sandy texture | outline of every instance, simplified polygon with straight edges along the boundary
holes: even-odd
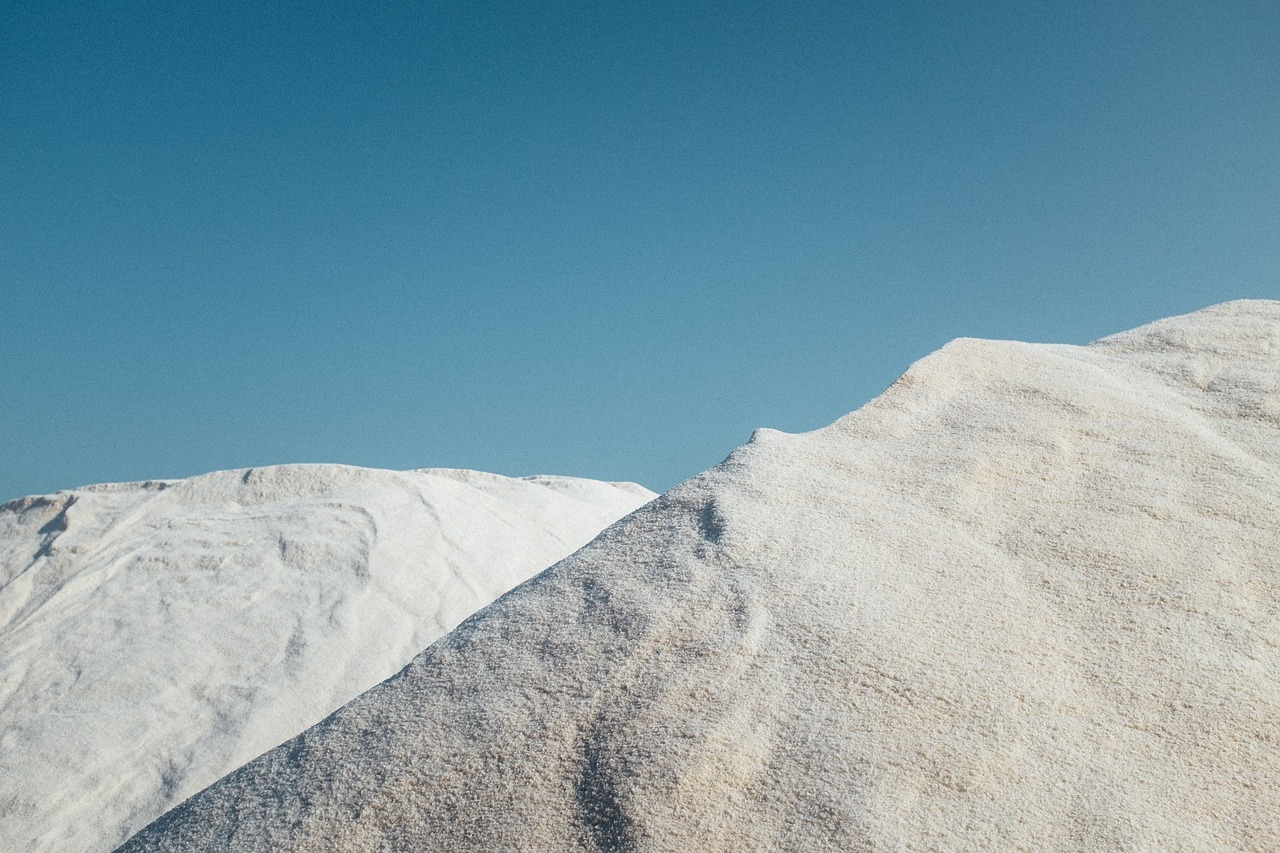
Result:
[[[1154,324],[1083,347],[958,340],[916,364],[880,398],[829,427],[801,436],[762,431],[729,459],[614,526],[588,547],[481,611],[390,679],[177,808],[126,844],[125,850],[907,850],[1280,850],[1280,302],[1238,302]]]
[[[603,527],[653,496],[637,485],[542,477],[519,480],[467,471],[392,472],[331,465],[300,465],[222,472],[182,481],[94,486],[11,502],[0,511],[0,850],[108,851],[168,808],[265,750],[292,736],[400,668],[425,646],[484,604],[584,544]]]

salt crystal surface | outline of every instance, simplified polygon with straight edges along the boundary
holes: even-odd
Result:
[[[1249,300],[1159,322],[1085,347],[959,340],[917,363],[882,396],[827,428],[798,436],[763,430],[722,464],[629,516],[587,547],[470,618],[401,671],[322,722],[195,796],[131,840],[124,850],[811,850],[1280,850],[1280,303]]]
[[[395,472],[331,465],[293,465],[216,473],[181,481],[93,486],[10,502],[0,508],[0,849],[19,851],[108,851],[164,811],[263,751],[304,729],[403,666],[419,651],[472,612],[590,540],[601,528],[654,496],[640,486],[555,477],[516,479],[453,469]]]

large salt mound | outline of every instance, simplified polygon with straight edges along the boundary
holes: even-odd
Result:
[[[1238,302],[1158,323],[1084,347],[959,340],[918,363],[880,398],[829,427],[802,436],[763,431],[716,469],[689,481],[470,619],[395,676],[183,804],[134,838],[125,850],[572,850],[878,849],[883,850],[1277,850],[1280,838],[1280,302]]]
[[[300,465],[222,472],[181,481],[94,486],[0,506],[0,849],[91,851],[110,849],[169,808],[254,756],[316,722],[346,701],[399,669],[416,653],[484,604],[584,544],[607,524],[654,496],[638,486],[545,476],[520,480],[460,470],[396,472],[327,465]]]

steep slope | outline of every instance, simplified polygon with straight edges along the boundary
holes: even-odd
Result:
[[[123,850],[507,850],[1276,850],[1280,843],[1280,302],[1239,302],[1160,322],[1083,347],[959,340],[915,365],[879,399],[828,427],[802,436],[762,431],[724,463],[633,514],[582,550],[467,620],[401,671],[308,731],[250,763],[155,822]]]
[[[413,655],[481,606],[582,545],[611,522],[654,496],[639,486],[550,477],[516,479],[452,469],[397,472],[328,465],[294,465],[215,473],[187,480],[95,486],[14,501],[0,508],[0,846],[7,850],[107,851],[171,806],[263,751],[302,730],[404,665]]]

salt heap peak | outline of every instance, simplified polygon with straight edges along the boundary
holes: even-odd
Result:
[[[1081,347],[961,340],[918,362],[881,397],[825,429],[798,436],[764,430],[720,465],[628,517],[585,548],[469,619],[398,673],[308,731],[248,764],[145,829],[124,850],[799,849],[1280,850],[1280,549],[1280,302],[1232,302]]]
[[[26,851],[98,851],[110,849],[173,806],[263,751],[296,734],[400,668],[426,645],[499,595],[584,544],[603,527],[654,496],[639,486],[550,477],[515,479],[464,471],[393,472],[332,465],[293,465],[216,473],[179,481],[94,486],[10,502],[0,512],[0,847]]]

